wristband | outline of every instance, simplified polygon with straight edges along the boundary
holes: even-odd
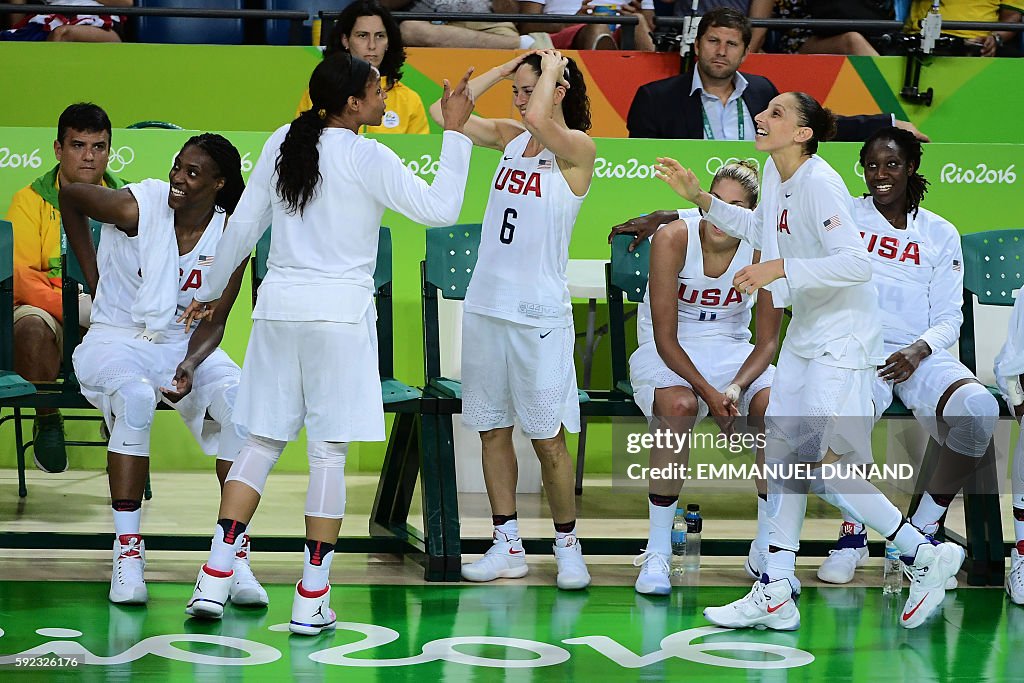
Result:
[[[740,395],[743,389],[736,383],[732,383],[727,387],[723,393],[729,400],[735,404],[738,404]]]

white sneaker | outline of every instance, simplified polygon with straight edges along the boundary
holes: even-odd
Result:
[[[228,600],[230,590],[234,580],[233,572],[218,576],[204,564],[199,571],[193,594],[186,607],[185,613],[193,617],[207,619],[220,619],[223,615],[225,605]]]
[[[645,549],[641,555],[634,559],[633,565],[641,567],[640,573],[635,583],[635,589],[638,593],[650,595],[669,595],[671,591],[669,555],[656,552]]]
[[[752,541],[745,566],[746,573],[753,579],[759,581],[765,572],[767,566],[768,554],[767,549],[760,550]],[[794,576],[789,579],[793,588],[794,594],[800,595],[803,586],[797,577]]]
[[[911,578],[908,600],[903,610],[900,623],[905,628],[915,628],[923,623],[941,604],[945,596],[947,580],[958,572],[965,558],[964,550],[958,545],[948,542],[937,545],[921,544],[918,548],[914,563],[908,567]]]
[[[306,597],[300,593],[301,581],[296,584],[289,629],[292,633],[315,636],[326,630],[333,630],[336,625],[336,614],[330,607],[330,585],[325,592],[315,597]]]
[[[851,582],[857,568],[864,565],[869,555],[867,547],[845,548],[830,550],[828,556],[822,563],[817,571],[817,577],[822,581],[834,584],[845,584]]]
[[[760,581],[755,582],[750,592],[742,598],[724,606],[705,608],[703,614],[711,623],[728,628],[764,628],[783,631],[796,630],[800,624],[800,617],[791,582],[784,578],[765,584]]]
[[[498,578],[522,578],[529,572],[521,539],[517,538],[511,539],[501,532],[495,530],[492,545],[480,560],[462,565],[461,574],[465,580],[477,582],[485,582],[494,580]]]
[[[566,590],[578,590],[586,588],[590,584],[591,578],[582,555],[581,545],[575,535],[569,535],[557,540],[553,546],[557,567],[556,583],[559,589]]]
[[[148,600],[148,591],[144,581],[145,555],[145,544],[140,534],[125,534],[116,538],[113,547],[113,569],[108,597],[111,602],[119,604],[146,604]]]
[[[1010,570],[1006,578],[1005,584],[1007,592],[1012,602],[1018,605],[1024,605],[1024,557],[1018,551],[1016,547],[1011,550],[1011,563]]]
[[[248,535],[244,535],[242,545],[235,558],[232,566],[234,579],[229,591],[229,598],[232,603],[246,606],[263,607],[269,604],[268,594],[253,574],[250,565],[250,539]]]

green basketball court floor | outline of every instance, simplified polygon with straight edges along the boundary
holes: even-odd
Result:
[[[475,681],[773,681],[1024,681],[1024,608],[1010,604],[1003,590],[971,588],[950,592],[939,612],[924,626],[909,632],[897,624],[906,593],[897,601],[883,597],[879,588],[805,588],[800,599],[802,626],[797,632],[731,631],[710,627],[701,614],[702,608],[742,596],[744,587],[678,586],[669,599],[638,596],[630,587],[602,586],[573,594],[544,586],[508,585],[466,586],[439,585],[333,586],[332,603],[339,619],[337,631],[311,639],[288,634],[292,586],[270,585],[271,608],[253,611],[229,606],[221,623],[196,622],[184,616],[183,605],[191,593],[191,584],[151,582],[148,607],[121,607],[108,604],[105,584],[84,582],[1,582],[0,593],[0,680],[171,681]]]

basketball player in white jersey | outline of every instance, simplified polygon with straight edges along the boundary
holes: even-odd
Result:
[[[959,233],[950,222],[920,206],[929,182],[919,173],[923,146],[913,135],[892,127],[876,132],[862,146],[860,158],[869,195],[854,200],[854,216],[869,252],[879,303],[886,360],[874,383],[874,414],[879,420],[895,395],[908,407],[933,439],[942,446],[936,468],[909,521],[925,535],[934,535],[948,507],[987,450],[1000,412],[996,399],[948,349],[958,340],[962,322],[963,260]],[[848,514],[844,518],[839,541],[817,572],[819,579],[832,583],[847,583],[868,557],[865,527]]]
[[[651,422],[651,428],[683,434],[710,412],[727,430],[736,415],[749,415],[752,424],[762,426],[774,370],[770,364],[777,351],[781,314],[766,290],[757,294],[757,345],[750,345],[750,321],[755,298],[732,287],[736,271],[760,260],[760,254],[748,243],[724,233],[711,222],[696,216],[664,225],[654,236],[651,249],[648,290],[637,311],[638,348],[630,358],[630,375],[635,401]],[[683,480],[651,478],[649,482],[649,537],[646,549],[633,563],[641,568],[635,587],[639,594],[666,595],[670,593],[671,530]],[[757,170],[743,162],[723,166],[712,181],[710,192],[723,201],[750,209],[756,205],[759,188]],[[649,466],[661,469],[674,463],[687,464],[689,447],[680,452],[652,447]],[[760,482],[758,504],[759,518],[763,518],[766,499],[764,482]],[[761,537],[752,545],[767,554],[767,545]]]
[[[851,213],[852,203],[841,177],[816,154],[818,143],[834,135],[835,117],[805,93],[785,93],[775,97],[756,119],[756,149],[771,153],[763,177],[761,201],[755,212],[728,204],[701,190],[696,176],[673,159],[659,158],[655,173],[682,196],[698,205],[717,226],[760,247],[763,261],[740,270],[733,284],[747,293],[769,286],[777,306],[792,305],[793,317],[782,346],[766,416],[768,436],[765,456],[769,465],[779,465],[781,475],[769,478],[768,556],[762,577],[745,597],[726,606],[706,608],[704,614],[713,624],[733,628],[761,626],[781,630],[797,629],[800,621],[794,598],[795,560],[809,490],[854,516],[889,539],[912,560],[910,595],[899,623],[906,628],[916,628],[941,605],[947,579],[956,574],[964,559],[963,549],[951,543],[933,546],[872,483],[862,479],[842,480],[822,476],[821,463],[868,462],[871,458],[872,386],[877,366],[885,361],[877,297],[871,283],[871,263]],[[808,463],[809,476],[792,466],[795,477],[787,477],[785,464]]]
[[[243,191],[239,153],[222,135],[206,134],[189,139],[175,158],[168,181],[147,180],[116,190],[76,182],[60,191],[64,228],[91,290],[95,292],[90,329],[73,355],[75,372],[87,399],[103,412],[109,431],[108,473],[115,528],[114,561],[109,597],[114,603],[143,604],[149,599],[144,579],[145,545],[140,530],[142,497],[149,470],[150,430],[161,393],[180,413],[206,453],[217,455],[216,470],[221,486],[241,443],[234,429],[233,412],[240,370],[219,346],[227,316],[239,288],[244,268],[235,270],[223,311],[191,332],[173,318],[187,306],[209,270],[226,221]],[[167,331],[150,342],[135,310],[144,284],[139,232],[141,224],[151,230],[174,230],[178,255],[168,281],[176,290],[177,312],[169,311]],[[235,570],[230,599],[237,604],[265,606],[269,599],[249,568],[249,536],[243,536],[232,562]],[[93,247],[87,216],[104,222],[98,251]]]
[[[523,120],[471,118],[464,131],[475,144],[504,151],[494,176],[483,223],[479,256],[464,304],[462,360],[463,423],[481,434],[483,470],[495,528],[493,545],[481,560],[462,566],[462,577],[475,582],[526,576],[528,569],[518,529],[516,502],[517,463],[511,435],[515,421],[534,443],[555,527],[554,552],[558,566],[557,585],[564,590],[584,589],[591,582],[577,538],[573,465],[565,444],[564,429],[577,433],[581,425],[573,355],[575,337],[566,273],[569,243],[576,216],[590,188],[597,147],[586,132],[590,127],[589,101],[583,76],[576,63],[553,50],[524,54],[474,79],[469,85],[476,97],[507,77],[513,80],[514,103]],[[437,102],[430,111],[437,120]]]
[[[346,506],[344,470],[349,441],[384,441],[384,419],[377,351],[373,278],[381,217],[389,207],[427,225],[450,225],[459,219],[473,144],[461,132],[474,104],[467,88],[471,69],[454,91],[444,82],[445,127],[438,171],[431,186],[411,172],[389,148],[357,133],[363,125],[379,126],[386,109],[378,69],[346,53],[336,53],[319,62],[310,79],[311,108],[272,134],[264,146],[216,256],[214,267],[185,314],[204,316],[229,284],[230,271],[245,261],[271,221],[273,228],[267,275],[260,287],[239,392],[235,421],[249,436],[229,472],[209,557],[199,571],[195,589],[185,611],[195,617],[220,619],[229,593],[236,541],[228,532],[250,523],[271,470],[285,447],[305,426],[310,472],[305,508],[305,556],[301,580],[295,584],[289,630],[311,636],[335,628],[335,613],[330,607],[329,573]]]
[[[1024,297],[1018,294],[1013,308],[1006,341],[995,359],[994,370],[1005,401],[1019,423],[1024,416],[1024,391],[1021,384],[1024,379]],[[1011,566],[1006,578],[1005,587],[1010,598],[1016,605],[1024,605],[1024,438],[1017,439],[1012,467],[1012,502],[1015,538],[1015,545],[1011,552]]]

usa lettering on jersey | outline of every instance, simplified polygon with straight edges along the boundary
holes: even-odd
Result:
[[[541,173],[533,172],[527,176],[526,172],[518,169],[502,168],[497,175],[495,180],[494,189],[516,195],[524,195],[532,194],[538,198],[542,197],[541,188]]]
[[[788,234],[792,234],[788,226],[788,209],[784,209],[782,213],[779,217],[777,232],[784,232]]]
[[[883,258],[900,262],[911,262],[918,266],[921,262],[919,243],[910,240],[904,245],[897,236],[882,236],[862,231],[861,236],[865,241],[868,252],[873,253]]]
[[[678,299],[684,303],[705,306],[727,306],[734,303],[742,303],[742,297],[741,293],[733,287],[727,291],[723,300],[722,290],[718,288],[710,288],[702,290],[687,287],[686,283],[682,283],[679,288],[678,295]]]
[[[192,289],[198,289],[202,284],[202,272],[198,267],[191,270],[187,278],[184,277],[185,274],[183,269],[179,268],[179,282],[184,278],[184,282],[180,290],[182,293]],[[142,276],[142,272],[140,268],[137,272],[137,275],[141,280]]]

